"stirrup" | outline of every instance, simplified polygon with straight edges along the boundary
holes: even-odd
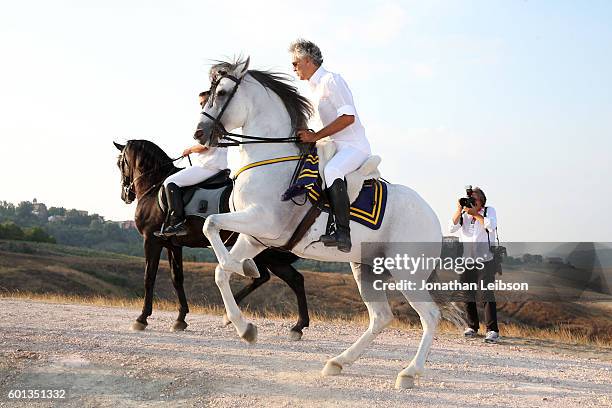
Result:
[[[155,236],[159,238],[166,238],[164,234],[165,234],[166,224],[164,223],[163,222],[159,231],[156,231],[152,234]]]
[[[185,220],[184,220],[174,225],[169,226],[163,233],[164,238],[165,237],[180,236],[184,236],[188,235],[188,233],[185,227]]]
[[[327,247],[338,247],[338,250],[345,252],[351,252],[352,244],[350,238],[350,233],[347,233],[347,241],[343,242],[339,239],[337,230],[332,233],[323,235],[320,237],[320,241]]]
[[[327,247],[337,246],[338,243],[336,233],[335,231],[331,232],[327,232],[326,234],[320,236],[319,240]]]

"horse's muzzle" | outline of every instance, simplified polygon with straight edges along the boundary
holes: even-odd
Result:
[[[207,146],[211,145],[211,141],[219,132],[215,130],[214,125],[203,124],[203,126],[199,126],[196,130],[193,137],[196,140],[203,146]]]
[[[204,131],[203,129],[197,129],[194,134],[193,138],[198,141],[205,136]]]

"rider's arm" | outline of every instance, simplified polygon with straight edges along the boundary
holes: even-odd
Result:
[[[330,79],[324,85],[324,93],[330,102],[336,110],[337,118],[319,131],[312,134],[307,134],[303,131],[298,132],[298,136],[304,141],[311,142],[336,134],[354,123],[355,121],[356,112],[353,101],[352,94],[345,81],[339,76]]]
[[[193,146],[192,146],[184,150],[183,155],[184,156],[186,156],[192,153],[201,153],[209,149],[206,147],[200,144],[198,144]]]
[[[330,78],[325,84],[325,94],[330,102],[336,110],[337,118],[322,129],[317,132],[317,140],[334,134],[341,131],[355,122],[356,111],[354,105],[352,94],[345,81],[338,75]]]
[[[354,123],[355,119],[354,115],[347,115],[343,114],[335,119],[334,121],[317,132],[316,133],[316,140],[332,135],[344,129]]]

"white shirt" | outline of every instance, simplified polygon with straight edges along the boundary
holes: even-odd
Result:
[[[227,148],[213,147],[209,147],[209,149],[203,152],[197,154],[197,159],[200,165],[207,168],[220,170],[228,168],[227,152]]]
[[[492,247],[496,244],[496,233],[497,221],[495,208],[487,206],[487,215],[484,219],[484,224],[478,221],[472,216],[465,213],[461,214],[463,221],[463,225],[459,222],[454,225],[451,218],[449,229],[451,234],[459,231],[459,238],[462,243],[473,243],[473,245],[464,245],[464,257],[483,257],[486,261],[493,260],[492,255],[489,249],[489,240]],[[484,217],[484,206],[478,213]]]
[[[310,78],[309,83],[313,92],[314,100],[314,104],[323,125],[326,126],[342,115],[352,115],[355,119],[354,123],[329,137],[336,143],[346,143],[370,155],[371,151],[370,146],[365,134],[365,130],[362,124],[355,108],[352,94],[348,86],[342,77],[338,74],[330,72],[320,66]]]

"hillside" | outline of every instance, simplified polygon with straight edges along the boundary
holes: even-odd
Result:
[[[16,241],[0,241],[0,293],[8,294],[18,292],[89,297],[96,296],[135,300],[143,296],[143,274],[144,262],[142,258],[59,245]],[[561,328],[591,340],[612,341],[612,320],[606,304],[600,303],[581,304],[577,303],[564,304],[562,308],[558,303],[523,302],[499,304],[499,320],[504,323],[557,330]],[[308,301],[311,312],[319,316],[344,317],[350,318],[364,315],[366,311],[351,275],[300,270],[304,274]],[[214,281],[214,264],[185,262],[185,287],[190,305],[222,306],[222,301]],[[296,312],[295,294],[281,281],[274,277],[250,296],[245,305],[253,311],[286,315]],[[169,276],[169,270],[166,263],[161,262],[155,290],[157,298],[172,302],[176,300]],[[418,322],[417,316],[403,298],[391,296],[394,312],[402,321]],[[249,281],[237,276],[232,282],[232,288],[235,292]]]
[[[143,279],[144,259],[120,254],[60,245],[0,240],[0,291],[7,293],[14,291],[85,296],[101,296],[117,298],[138,298],[144,296]],[[309,304],[313,310],[325,310],[331,315],[351,315],[365,310],[358,293],[352,275],[308,272],[302,271],[305,275]],[[222,306],[222,300],[214,281],[214,268],[217,264],[185,262],[185,288],[190,304]],[[281,281],[275,277],[250,296],[248,305],[254,310],[279,312],[296,310],[294,293]],[[155,288],[157,299],[176,301],[167,262],[161,261]],[[233,290],[237,290],[250,281],[237,277],[231,281]]]

